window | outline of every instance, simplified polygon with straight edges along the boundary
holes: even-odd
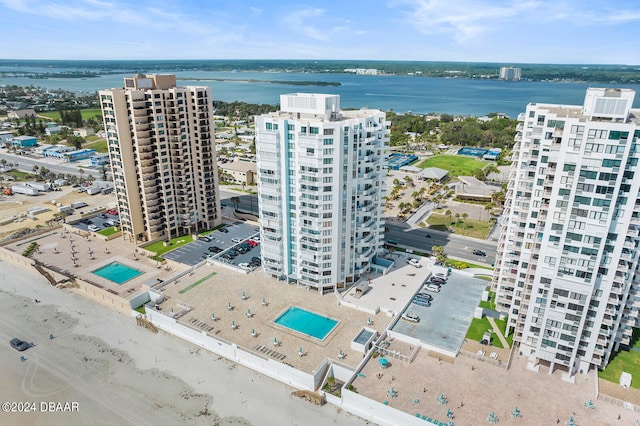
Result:
[[[287,130],[290,131],[294,131],[295,129],[295,125],[293,124],[288,124],[287,126]]]
[[[621,163],[621,160],[605,159],[603,159],[602,162],[602,167],[620,167]]]
[[[588,179],[596,179],[597,177],[597,173],[596,171],[586,170],[581,170],[579,176]]]
[[[326,137],[323,141],[323,145],[333,145],[333,139],[327,138]]]
[[[317,127],[310,127],[309,129],[309,133],[313,135],[315,135],[319,134],[319,128]]]
[[[575,164],[571,164],[567,163],[568,164],[564,164],[563,169],[563,171],[567,172],[568,171],[575,171],[576,167],[576,165]]]

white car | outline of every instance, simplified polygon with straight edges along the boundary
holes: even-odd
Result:
[[[402,315],[402,319],[412,322],[416,323],[420,321],[420,317],[416,314],[410,313],[405,313]]]
[[[239,266],[237,267],[245,269],[249,269],[249,263],[241,263],[237,265]]]
[[[235,243],[239,243],[243,241],[242,239],[238,238],[232,238],[232,240],[231,241]]]
[[[422,264],[420,263],[418,259],[413,258],[409,258],[407,261],[407,263],[417,268],[422,268]]]
[[[89,225],[88,228],[89,231],[96,232],[100,230],[100,228],[98,226],[94,225]]]
[[[440,286],[436,284],[432,283],[425,285],[424,288],[425,290],[437,293],[440,292]]]

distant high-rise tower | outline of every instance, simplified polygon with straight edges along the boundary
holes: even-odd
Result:
[[[384,228],[383,207],[384,203],[385,153],[388,143],[389,124],[385,119],[385,112],[369,109],[341,111],[339,96],[319,94],[285,94],[280,99],[281,110],[256,117],[256,142],[263,265],[265,272],[275,277],[323,291],[331,290],[357,280],[369,270],[383,245]]]
[[[125,88],[104,90],[99,92],[123,236],[135,241],[145,241],[169,238],[212,228],[221,223],[214,131],[212,116],[211,89],[207,87],[176,87],[176,77],[172,75],[137,75],[124,79]]]
[[[521,78],[521,68],[513,67],[501,67],[500,72],[500,76],[498,77],[502,80],[511,81],[519,81]]]
[[[583,107],[533,103],[519,117],[512,167],[492,288],[497,292],[497,309],[508,314],[508,331],[515,331],[514,340],[520,345],[519,351],[530,358],[530,367],[548,366],[552,370],[559,368],[565,371],[567,379],[577,372],[586,372],[592,367],[606,367],[612,353],[622,345],[628,345],[639,315],[640,299],[640,274],[638,270],[640,247],[640,179],[634,175],[640,172],[640,110],[631,110],[635,92],[625,89],[588,89]]]

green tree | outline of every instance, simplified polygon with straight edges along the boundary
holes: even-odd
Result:
[[[438,263],[445,264],[447,260],[447,256],[445,252],[445,247],[443,246],[433,246],[432,249],[433,254],[436,256],[436,262]]]

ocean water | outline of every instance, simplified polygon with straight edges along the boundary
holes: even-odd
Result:
[[[404,113],[409,111],[415,114],[423,114],[431,112],[459,115],[480,116],[493,112],[499,112],[514,117],[525,110],[528,103],[550,103],[570,105],[582,105],[587,87],[619,87],[630,88],[640,92],[640,85],[591,84],[576,82],[508,82],[502,81],[447,78],[436,78],[400,75],[372,76],[343,73],[330,73],[231,71],[169,70],[178,77],[180,85],[204,85],[211,86],[214,100],[235,101],[264,104],[278,104],[280,94],[298,92],[340,94],[342,108],[358,108],[367,107]],[[85,91],[94,92],[101,89],[123,87],[123,78],[131,76],[134,72],[125,72],[121,74],[105,74],[95,78],[61,78],[33,79],[26,77],[0,77],[0,84],[31,85],[53,89],[60,88],[77,92]],[[69,70],[69,68],[46,67],[41,65],[12,67],[0,66],[0,71],[56,72]],[[339,83],[339,86],[311,84],[314,82]],[[640,93],[636,98],[634,106],[640,108]],[[311,83],[301,85],[287,83],[292,81]],[[164,72],[161,68],[152,72]],[[88,68],[94,72],[101,69]]]

